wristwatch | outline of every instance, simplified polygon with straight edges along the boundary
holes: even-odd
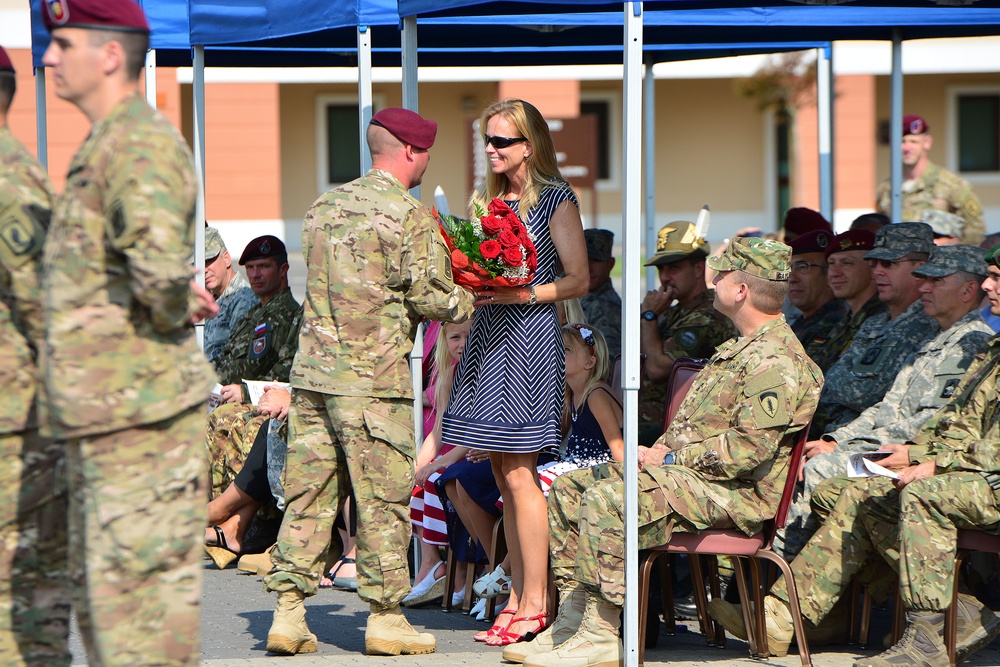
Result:
[[[656,313],[651,310],[647,310],[640,313],[643,320],[652,322],[656,321],[657,317]]]
[[[528,302],[527,300],[528,305],[533,305],[537,304],[537,298],[534,286],[531,286],[529,292],[529,297]]]
[[[665,455],[662,464],[665,465],[670,465],[674,464],[676,456],[674,452],[670,452]]]

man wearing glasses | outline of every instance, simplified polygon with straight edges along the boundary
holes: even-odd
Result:
[[[864,409],[881,400],[909,355],[939,330],[938,324],[924,313],[919,301],[919,279],[910,272],[926,261],[934,247],[932,229],[924,223],[899,223],[885,226],[878,231],[874,249],[865,256],[872,267],[872,273],[880,299],[887,306],[887,312],[867,320],[843,355],[828,371],[819,407],[813,419],[810,438],[816,438],[857,418]],[[810,445],[816,445],[814,441],[807,444],[806,456],[811,457]]]
[[[825,254],[834,234],[823,230],[817,230],[798,236],[788,243],[792,250],[791,274],[789,280],[789,300],[801,313],[788,323],[809,354],[809,342],[816,340],[825,340],[829,333],[846,316],[847,310],[843,301],[835,297],[827,280],[827,266]]]

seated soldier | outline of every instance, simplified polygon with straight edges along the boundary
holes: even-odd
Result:
[[[950,664],[943,642],[943,615],[951,603],[954,590],[957,529],[996,532],[1000,519],[1000,422],[995,415],[1000,396],[1000,335],[990,338],[984,356],[977,359],[965,374],[947,405],[935,414],[907,444],[890,443],[881,448],[892,455],[879,463],[898,470],[899,480],[878,476],[860,480],[827,480],[818,490],[833,484],[841,487],[835,504],[829,517],[791,564],[803,616],[810,624],[819,625],[849,587],[853,579],[883,561],[899,574],[900,599],[905,608],[907,627],[900,642],[878,656],[856,660],[855,667],[897,667],[901,666],[946,667]],[[970,595],[958,594],[956,664],[993,640],[1000,631],[1000,618]],[[769,647],[778,657],[785,654],[793,637],[787,582],[779,580],[765,599],[764,607]],[[735,636],[747,637],[739,606],[713,599],[709,604],[710,614]],[[1000,246],[994,247],[987,256],[989,276],[982,285],[995,315],[1000,313]]]
[[[811,493],[822,480],[845,475],[850,455],[862,451],[875,451],[884,444],[904,441],[913,436],[952,395],[958,382],[993,333],[983,321],[978,312],[982,283],[986,276],[985,251],[977,247],[961,245],[938,248],[928,262],[911,271],[922,280],[920,288],[923,311],[940,325],[940,332],[912,354],[881,401],[863,411],[860,416],[845,426],[825,434],[818,440],[807,443],[804,453],[807,460],[802,469],[803,484],[797,490],[784,527],[775,536],[774,549],[790,560],[799,552],[818,525],[810,510]]]
[[[213,361],[220,355],[227,345],[234,326],[246,313],[252,307],[260,303],[258,298],[244,277],[232,267],[232,259],[217,229],[206,225],[205,232],[205,287],[214,297],[219,308],[218,314],[204,323],[204,352],[209,361]]]
[[[788,300],[799,310],[799,314],[789,320],[789,325],[805,348],[815,338],[825,338],[833,328],[845,318],[847,310],[844,302],[835,297],[827,279],[826,251],[834,234],[821,230],[801,234],[788,243],[792,250],[792,258]]]
[[[883,227],[877,233],[874,249],[865,255],[872,267],[872,273],[880,299],[887,307],[887,313],[871,317],[864,323],[843,355],[828,371],[819,406],[813,418],[810,437],[814,439],[857,418],[863,410],[881,400],[909,355],[940,330],[937,322],[925,314],[919,302],[919,279],[910,272],[927,260],[934,246],[931,228],[924,223],[898,223]]]
[[[810,357],[826,373],[848,347],[861,326],[869,317],[886,311],[886,307],[879,298],[870,267],[864,257],[874,247],[875,233],[859,229],[845,232],[834,237],[826,249],[827,279],[834,296],[844,301],[849,309],[848,315],[830,330],[819,334],[803,344]]]
[[[709,259],[709,267],[720,272],[715,280],[715,306],[733,322],[740,334],[723,344],[696,379],[671,425],[652,448],[640,447],[638,481],[639,549],[666,543],[673,532],[696,532],[702,528],[736,528],[752,535],[772,516],[780,495],[793,439],[807,425],[817,401],[823,377],[779,314],[787,292],[790,250],[785,244],[758,238],[737,238],[722,256]],[[618,464],[607,464],[562,475],[553,485],[548,501],[551,562],[561,597],[556,622],[530,643],[507,646],[502,657],[535,667],[619,664],[623,656],[618,630],[625,589],[624,562],[623,482]]]
[[[675,358],[683,356],[706,358],[712,356],[716,348],[734,334],[732,324],[713,307],[714,291],[707,287],[705,279],[705,260],[709,253],[710,244],[694,235],[694,224],[684,221],[671,222],[658,232],[657,252],[645,265],[657,267],[661,284],[659,289],[649,291],[641,304],[640,346],[644,358],[639,395],[639,444],[650,445],[662,434],[667,381]]]

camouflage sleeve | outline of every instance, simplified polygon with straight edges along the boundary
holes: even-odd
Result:
[[[955,203],[957,214],[964,219],[966,223],[962,235],[962,243],[977,245],[983,241],[986,231],[983,210],[980,200],[970,185],[965,184],[964,192]]]
[[[38,264],[51,213],[49,203],[37,199],[29,192],[20,192],[10,205],[0,211],[0,265],[6,269],[4,292],[9,293],[13,300],[12,312],[17,328],[35,349],[40,349],[44,336],[44,331],[40,284],[38,273]]]
[[[891,208],[890,185],[889,181],[884,181],[877,186],[876,195],[876,211],[884,215],[891,216]]]
[[[450,256],[437,228],[437,224],[424,208],[413,209],[407,219],[405,236],[403,240],[400,268],[406,301],[417,312],[429,319],[445,322],[462,322],[472,316],[474,297],[471,291],[454,284]]]
[[[188,323],[192,300],[189,284],[192,276],[189,260],[193,243],[194,183],[189,154],[168,133],[151,131],[122,144],[111,159],[106,173],[108,192],[105,203],[108,242],[128,259],[132,296],[149,309],[152,325],[157,332],[166,333],[185,327]]]
[[[775,457],[786,433],[793,427],[803,428],[806,423],[798,423],[799,408],[793,401],[800,392],[797,373],[787,365],[791,360],[783,355],[766,359],[763,363],[744,366],[742,376],[735,376],[728,384],[736,389],[742,387],[735,413],[730,421],[730,427],[716,435],[688,445],[677,451],[675,462],[697,471],[709,479],[736,479],[754,470],[764,462]]]
[[[609,352],[609,356],[612,360],[621,353],[621,321],[620,310],[618,313],[610,312],[606,309],[595,309],[594,314],[588,318],[588,322],[602,333],[605,338]]]
[[[288,382],[298,345],[299,333],[304,313],[304,306],[300,306],[296,312],[286,333],[283,340],[278,341],[278,358],[267,377],[284,382]]]

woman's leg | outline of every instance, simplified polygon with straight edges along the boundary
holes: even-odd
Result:
[[[491,552],[493,544],[493,529],[496,518],[481,508],[468,494],[459,480],[455,479],[447,481],[446,487],[448,496],[451,500],[460,519],[474,541],[482,545],[483,549],[487,554]]]
[[[519,532],[517,528],[518,518],[515,509],[515,502],[504,471],[506,454],[498,453],[491,453],[491,462],[497,484],[500,490],[504,505],[504,530],[508,548],[508,557],[510,564],[510,570],[506,570],[511,575],[511,584],[509,600],[506,608],[512,610],[520,610],[520,601],[523,591],[524,573],[520,545]]]
[[[241,489],[235,483],[229,485],[221,495],[208,503],[208,522],[209,526],[219,525],[227,521],[243,508],[254,502],[259,509],[260,505],[254,498]],[[213,536],[215,531],[211,531]]]
[[[445,571],[444,564],[440,556],[439,548],[435,545],[430,545],[423,541],[423,528],[414,526],[414,530],[421,540],[421,558],[418,570],[414,577],[414,585],[424,580],[429,574],[433,573],[435,580],[445,575]]]
[[[215,526],[221,529],[225,537],[225,547],[236,553],[240,553],[244,535],[261,504],[251,499],[248,503],[244,504],[229,518],[206,529],[205,543],[219,546]],[[228,488],[235,488],[234,484]]]

